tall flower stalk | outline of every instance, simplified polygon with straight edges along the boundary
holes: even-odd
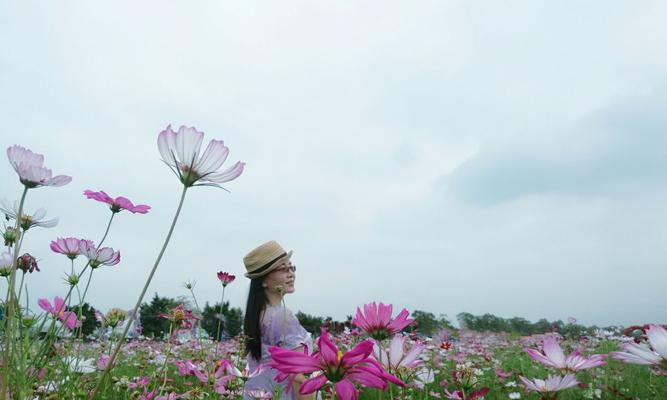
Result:
[[[221,188],[220,184],[236,179],[243,172],[245,163],[239,161],[226,170],[218,171],[226,160],[229,152],[223,141],[214,139],[210,141],[203,153],[200,152],[204,134],[193,127],[181,126],[177,131],[173,131],[170,125],[158,135],[158,148],[164,162],[174,173],[183,185],[180,200],[169,230],[161,249],[132,312],[132,315],[136,315],[147,289],[150,284],[169,242],[182,208],[187,191],[192,186],[213,186]],[[96,387],[93,391],[91,397],[95,397],[108,373],[112,368],[129,329],[131,324],[127,324]]]
[[[15,292],[17,260],[21,245],[23,235],[19,230],[23,216],[23,208],[28,189],[37,188],[43,186],[62,186],[70,182],[72,178],[64,175],[53,176],[52,171],[43,165],[44,156],[17,145],[7,148],[8,160],[18,175],[20,183],[24,186],[17,213],[15,230],[20,236],[18,243],[14,248],[13,261],[11,268],[7,298],[8,302],[6,312],[4,346],[2,358],[3,372],[0,378],[0,396],[5,396],[9,377],[9,369],[13,355],[10,349],[14,344],[14,323],[15,304],[17,300]]]

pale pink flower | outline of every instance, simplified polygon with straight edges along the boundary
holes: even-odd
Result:
[[[104,247],[97,249],[95,245],[91,242],[81,243],[80,250],[80,254],[86,256],[89,260],[90,267],[94,269],[102,265],[112,266],[118,264],[120,261],[120,252],[108,247]]]
[[[110,356],[105,354],[102,354],[98,360],[96,364],[97,369],[100,371],[101,371],[105,370],[107,366],[110,359]]]
[[[31,215],[23,210],[21,217],[20,226],[23,230],[27,230],[30,228],[35,226],[48,228],[56,226],[58,222],[58,218],[47,220],[45,219],[46,211],[44,208],[40,208]],[[16,220],[19,213],[19,201],[15,201],[11,206],[7,200],[3,199],[0,203],[0,210],[10,219]]]
[[[562,377],[560,376],[550,376],[545,380],[535,378],[532,381],[520,375],[519,378],[524,384],[528,390],[544,393],[553,393],[579,385],[578,382],[574,374],[568,374]]]
[[[629,342],[622,345],[624,351],[618,352],[612,352],[612,358],[617,359],[626,363],[648,365],[654,365],[661,366],[667,371],[667,330],[661,326],[657,325],[650,325],[646,330],[646,334],[649,344]]]
[[[406,352],[405,346],[406,336],[399,334],[393,336],[388,349],[384,348],[380,349],[378,342],[374,343],[373,352],[373,356],[381,363],[383,367],[391,372],[395,371],[398,367],[410,368],[414,368],[424,362],[418,358],[426,346],[417,342]]]
[[[50,247],[52,251],[66,255],[69,258],[73,260],[80,254],[83,247],[88,246],[93,243],[92,241],[70,237],[66,238],[59,238],[55,241],[51,241]]]
[[[553,336],[548,336],[543,339],[542,347],[542,351],[528,348],[524,349],[532,359],[547,366],[565,371],[575,372],[600,366],[606,365],[605,359],[606,355],[597,354],[587,357],[581,356],[581,350],[577,349],[566,357],[558,342],[557,338]]]
[[[70,182],[72,178],[64,175],[52,176],[52,171],[43,166],[44,156],[40,154],[34,153],[32,151],[17,145],[7,148],[7,155],[10,163],[19,176],[20,182],[28,188],[34,188],[42,186],[62,186]]]
[[[246,381],[252,378],[261,374],[266,368],[264,364],[259,364],[255,370],[251,372],[247,364],[242,372],[229,361],[225,366],[225,371],[228,375],[233,376],[239,378],[243,381]]]
[[[407,326],[411,324],[414,320],[408,318],[409,313],[405,308],[392,320],[393,305],[377,304],[373,302],[364,305],[364,313],[357,306],[357,311],[352,323],[363,330],[372,337],[377,340],[382,340],[400,331]]]
[[[220,271],[217,273],[217,277],[221,282],[223,286],[227,286],[228,284],[233,282],[235,279],[235,275],[230,274],[226,272]]]
[[[113,198],[103,191],[95,192],[88,189],[82,193],[88,198],[111,205],[110,208],[113,213],[117,213],[123,210],[123,209],[133,213],[139,213],[144,214],[148,213],[151,208],[150,206],[141,204],[139,205],[135,205],[128,199],[122,196],[120,196]]]
[[[54,300],[54,305],[52,306],[50,302],[44,298],[38,300],[38,305],[44,310],[57,317],[60,321],[64,323],[67,328],[71,330],[77,328],[81,326],[81,322],[77,318],[76,313],[70,311],[66,311],[66,306],[62,298],[56,296]]]
[[[193,127],[181,126],[175,133],[170,125],[158,135],[158,148],[164,161],[174,172],[185,186],[192,186],[199,181],[208,183],[197,184],[221,187],[217,184],[228,182],[240,176],[243,171],[245,163],[239,161],[226,170],[218,171],[226,160],[230,150],[225,146],[223,141],[214,139],[210,141],[203,153],[200,152],[204,134]]]

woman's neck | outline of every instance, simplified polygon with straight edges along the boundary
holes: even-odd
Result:
[[[283,295],[274,290],[268,288],[266,289],[265,290],[265,294],[267,301],[267,303],[273,306],[278,306],[280,305],[282,301]]]

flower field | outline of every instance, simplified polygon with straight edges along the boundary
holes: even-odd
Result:
[[[83,195],[111,210],[108,225],[99,242],[75,237],[54,238],[49,249],[67,259],[70,266],[64,295],[49,299],[38,296],[39,313],[28,307],[24,282],[39,271],[38,261],[22,248],[24,238],[37,228],[53,228],[58,219],[47,220],[44,208],[29,213],[25,206],[29,191],[44,187],[57,187],[70,183],[70,176],[56,175],[44,165],[44,156],[17,145],[8,148],[7,155],[22,188],[20,199],[13,203],[4,201],[1,208],[10,224],[3,227],[4,251],[0,253],[0,276],[6,279],[7,289],[2,308],[0,392],[8,399],[134,399],[281,398],[280,391],[263,390],[246,385],[257,372],[246,368],[243,335],[219,342],[197,333],[202,319],[192,285],[188,285],[195,306],[180,304],[158,316],[169,323],[169,333],[159,340],[146,339],[135,322],[142,300],[169,243],[189,189],[199,186],[216,187],[240,177],[245,165],[240,161],[221,171],[230,151],[222,141],[213,139],[202,153],[203,133],[183,126],[175,132],[170,126],[158,135],[157,146],[163,160],[182,185],[180,200],[167,235],[133,310],[113,309],[94,315],[103,328],[96,336],[83,335],[83,307],[94,270],[121,263],[121,251],[104,245],[117,213],[146,214],[151,207],[99,191],[86,190]],[[349,327],[313,332],[315,346],[299,351],[277,347],[268,348],[273,359],[259,367],[277,369],[276,381],[292,381],[296,375],[305,377],[298,390],[304,398],[377,399],[620,399],[667,399],[667,329],[652,323],[623,332],[598,331],[595,335],[564,336],[554,332],[527,336],[444,329],[429,337],[405,330],[415,322],[406,308],[393,315],[394,306],[374,302],[358,307]],[[223,271],[217,273],[224,305],[225,290],[236,278]],[[220,337],[220,324],[214,337]]]

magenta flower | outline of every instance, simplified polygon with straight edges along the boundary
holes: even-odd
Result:
[[[408,319],[409,312],[404,308],[393,321],[391,318],[393,309],[393,305],[385,305],[382,303],[377,304],[374,302],[364,305],[364,313],[362,313],[358,306],[355,318],[352,320],[353,324],[365,331],[370,336],[377,340],[382,340],[400,331],[414,321],[413,319]]]
[[[484,387],[478,390],[472,390],[466,397],[461,390],[455,390],[452,394],[445,388],[445,398],[452,400],[466,400],[481,399],[488,393],[490,389],[488,387]]]
[[[204,185],[221,187],[217,184],[228,182],[237,178],[243,171],[245,163],[239,161],[226,170],[218,171],[227,158],[229,151],[222,140],[211,140],[202,154],[201,147],[204,134],[193,127],[181,126],[175,133],[170,125],[158,135],[158,147],[163,160],[172,170],[186,187],[194,186],[197,181],[208,182],[195,186]]]
[[[66,307],[64,302],[62,298],[56,296],[54,300],[54,307],[48,300],[43,298],[38,300],[38,305],[44,310],[57,317],[60,321],[64,323],[67,328],[71,330],[77,328],[81,326],[81,322],[77,318],[76,314],[70,311],[66,311]]]
[[[662,366],[663,370],[667,371],[667,330],[661,326],[657,325],[650,325],[646,330],[646,334],[650,346],[645,343],[638,343],[630,342],[622,345],[624,351],[612,353],[612,358],[619,360],[626,363],[648,365]]]
[[[51,241],[50,247],[52,251],[66,255],[69,258],[73,260],[80,254],[83,247],[92,244],[92,241],[69,237],[67,238],[59,238],[55,241]]]
[[[91,240],[86,242],[82,241],[79,249],[79,253],[85,256],[89,259],[89,266],[94,269],[102,265],[114,266],[120,262],[120,251],[115,251],[109,247],[105,247],[97,249]]]
[[[576,386],[579,383],[574,374],[568,374],[562,377],[560,376],[548,376],[547,380],[538,379],[530,380],[520,375],[519,378],[524,384],[528,390],[535,391],[544,394],[552,394],[556,392]]]
[[[389,381],[403,387],[404,382],[386,372],[379,363],[370,356],[373,349],[373,343],[370,339],[362,341],[352,349],[344,353],[331,341],[326,330],[322,328],[321,335],[318,340],[319,352],[311,355],[296,351],[273,346],[268,348],[272,358],[269,365],[283,374],[292,374],[320,372],[313,377],[304,381],[300,388],[299,392],[304,395],[312,393],[318,390],[328,383],[333,384],[340,399],[348,400],[357,398],[357,389],[354,384],[385,390]]]
[[[373,352],[374,358],[380,362],[385,369],[391,372],[395,372],[399,367],[410,368],[414,368],[424,362],[419,357],[425,347],[424,345],[418,342],[414,344],[410,350],[406,351],[405,346],[406,336],[399,334],[393,336],[388,349],[384,348],[381,349],[377,343],[374,344]]]
[[[147,205],[135,205],[127,198],[120,196],[113,198],[103,191],[95,192],[88,189],[82,193],[88,198],[111,205],[110,208],[113,213],[117,213],[123,210],[126,210],[133,213],[139,213],[144,214],[148,213],[151,207]]]
[[[72,178],[64,175],[52,176],[52,171],[43,166],[44,156],[17,145],[7,148],[7,155],[10,163],[19,176],[20,182],[28,188],[34,188],[42,186],[62,186],[70,182]]]
[[[27,230],[32,227],[35,226],[48,228],[56,226],[58,222],[58,218],[47,220],[44,219],[46,215],[46,211],[44,208],[40,208],[31,215],[23,211],[21,217],[20,226],[23,230]],[[15,220],[17,219],[19,212],[19,201],[14,201],[13,206],[9,204],[9,202],[4,199],[0,202],[0,210],[5,214],[7,218]]]
[[[526,348],[524,350],[532,359],[549,367],[559,369],[568,372],[575,372],[600,366],[606,365],[605,359],[606,355],[596,354],[589,357],[581,356],[581,350],[577,349],[566,357],[555,336],[548,336],[543,339],[542,347],[542,351]]]
[[[233,282],[235,279],[235,275],[230,274],[226,272],[220,271],[217,274],[217,278],[221,281],[223,286],[227,286],[228,284]]]

